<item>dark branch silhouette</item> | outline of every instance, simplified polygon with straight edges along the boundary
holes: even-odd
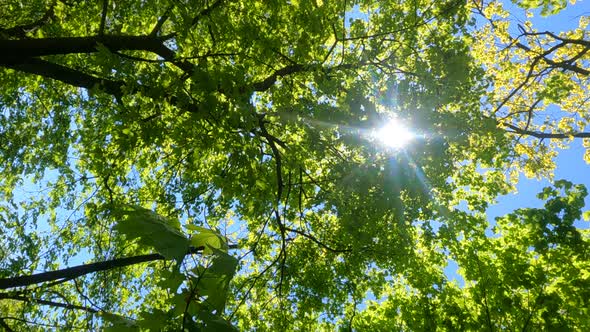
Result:
[[[25,302],[30,302],[48,306],[67,309],[72,310],[81,310],[90,313],[98,313],[99,310],[84,306],[67,303],[63,303],[52,301],[23,296],[14,294],[0,293],[0,299],[7,299],[20,301]]]
[[[123,87],[126,82],[101,78],[58,64],[37,58],[28,58],[22,59],[19,63],[7,64],[4,66],[18,71],[38,75],[47,78],[53,79],[75,87],[90,89],[96,88],[119,99],[123,96]]]
[[[137,256],[121,258],[100,262],[81,265],[76,266],[59,270],[46,272],[30,275],[19,276],[10,278],[4,278],[0,279],[0,289],[5,289],[17,287],[22,287],[45,282],[63,279],[71,279],[95,272],[110,270],[115,268],[128,266],[150,261],[165,260],[165,257],[157,253],[155,254],[141,255]]]
[[[30,57],[37,57],[51,55],[59,55],[85,53],[96,53],[101,45],[107,48],[111,51],[130,50],[136,50],[153,52],[165,58],[169,57],[170,53],[166,51],[163,43],[168,37],[162,37],[146,35],[133,36],[119,35],[95,35],[97,36],[75,37],[64,37],[29,39],[0,39],[0,49],[11,51],[0,53],[0,63],[4,64],[18,62]]]
[[[537,132],[520,128],[514,125],[507,123],[503,123],[503,125],[511,129],[508,131],[517,134],[530,136],[542,139],[566,139],[571,137],[578,138],[590,138],[590,132],[566,133],[555,133]]]
[[[101,271],[105,271],[151,261],[166,260],[165,257],[157,253],[142,255],[114,259],[106,261],[80,265],[55,271],[51,271],[30,275],[20,276],[9,278],[4,278],[0,279],[0,289],[5,289],[17,287],[22,287],[50,281],[56,281],[62,279],[73,279],[88,274]],[[205,247],[191,248],[187,254],[193,254],[200,253]],[[230,244],[229,248],[234,249],[238,247]]]

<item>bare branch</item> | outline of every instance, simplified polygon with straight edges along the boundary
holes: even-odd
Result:
[[[8,294],[4,293],[0,293],[0,299],[7,299],[20,301],[25,302],[31,302],[39,304],[44,305],[61,308],[72,310],[81,310],[90,313],[98,313],[99,311],[95,309],[79,305],[71,304],[67,303],[63,303],[40,299],[33,298],[19,295]]]
[[[507,127],[512,130],[507,132],[509,132],[518,134],[523,135],[530,136],[542,139],[565,139],[574,137],[575,138],[590,138],[590,132],[566,133],[553,133],[537,132],[525,129],[520,128],[514,125],[507,123],[502,123],[502,125]]]
[[[97,88],[113,96],[118,99],[122,98],[124,82],[92,76],[81,71],[77,70],[37,58],[24,58],[20,63],[4,65],[8,68],[57,80],[70,85],[88,89]]]
[[[310,240],[315,243],[322,248],[334,253],[339,253],[352,252],[352,248],[333,248],[327,245],[319,240],[314,236],[312,235],[299,230],[286,227],[285,229],[290,232],[292,232],[300,235]]]
[[[53,281],[65,278],[73,279],[84,275],[96,272],[110,270],[117,268],[153,261],[162,260],[166,260],[166,258],[158,253],[142,255],[114,259],[106,261],[99,262],[81,265],[54,271],[45,272],[31,275],[20,276],[9,278],[0,278],[0,289],[5,289],[17,287],[22,287],[49,281]],[[200,253],[205,247],[191,248],[187,254]],[[234,245],[229,245],[230,249],[238,248]]]

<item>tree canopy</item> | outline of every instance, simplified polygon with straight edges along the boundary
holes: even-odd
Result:
[[[555,154],[574,140],[582,140],[590,163],[589,103],[590,53],[589,16],[579,16],[579,28],[568,31],[538,31],[532,20],[557,13],[568,5],[566,1],[513,1],[531,20],[516,22],[505,8],[508,2],[447,0],[371,1],[293,0],[289,1],[165,0],[122,1],[6,0],[0,5],[0,198],[0,324],[6,331],[67,330],[149,331],[322,330],[329,331],[590,330],[590,232],[575,225],[585,214],[586,186],[559,179],[539,193],[543,207],[524,207],[490,221],[487,209],[501,195],[514,192],[520,175],[553,180]],[[388,147],[376,137],[377,129],[392,118],[405,124],[415,136],[406,147]],[[457,272],[449,272],[448,264],[457,264]]]

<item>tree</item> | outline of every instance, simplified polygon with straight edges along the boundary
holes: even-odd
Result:
[[[518,173],[550,175],[553,146],[542,142],[584,137],[585,112],[578,111],[578,123],[564,116],[557,132],[547,132],[552,123],[539,124],[537,114],[551,102],[564,101],[559,105],[566,113],[586,104],[587,85],[571,88],[570,79],[586,80],[588,59],[585,32],[537,32],[527,22],[513,38],[500,5],[428,0],[375,3],[371,1],[112,1],[89,2],[8,0],[0,18],[0,80],[5,91],[0,95],[2,259],[0,263],[0,325],[10,331],[57,327],[62,329],[175,330],[415,330],[583,328],[588,322],[588,233],[572,226],[581,217],[586,188],[562,180],[544,191],[545,209],[520,209],[496,221],[495,237],[487,236],[486,208],[497,196],[513,190]],[[417,137],[405,150],[381,146],[374,135],[375,128],[392,117],[411,126]],[[443,270],[451,258],[461,266],[465,286],[449,281]],[[544,14],[559,10],[552,3],[527,1],[525,7],[544,6]],[[494,56],[496,41],[507,43],[505,62]],[[488,25],[476,24],[474,17],[490,19]],[[565,95],[578,98],[571,106]]]

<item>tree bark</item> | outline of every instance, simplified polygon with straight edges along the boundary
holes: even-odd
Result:
[[[106,261],[81,265],[54,271],[45,272],[31,275],[19,276],[11,278],[4,278],[0,279],[0,289],[4,289],[27,286],[49,281],[55,281],[61,279],[72,279],[94,272],[110,270],[115,268],[128,266],[150,261],[165,260],[166,258],[158,253],[153,254],[143,255],[114,259]]]
[[[106,261],[80,265],[59,270],[46,272],[30,275],[20,276],[9,278],[0,278],[0,289],[4,289],[27,286],[44,282],[53,281],[64,279],[70,280],[88,274],[96,272],[109,270],[141,263],[160,260],[166,260],[165,257],[157,253],[142,255],[114,259]],[[200,254],[205,247],[190,247],[186,254]],[[239,247],[233,243],[228,246],[229,249],[236,249]]]
[[[172,51],[163,45],[167,37],[141,36],[107,35],[105,36],[65,37],[30,39],[0,39],[0,63],[4,64],[17,63],[27,58],[51,55],[59,55],[81,53],[93,53],[98,51],[98,47],[102,45],[111,51],[130,50],[140,50],[153,52],[165,58],[175,55]]]
[[[124,82],[101,78],[61,65],[40,59],[36,58],[24,58],[19,63],[5,64],[6,67],[19,71],[57,80],[72,86],[88,89],[97,88],[119,99],[123,96],[123,89]]]

